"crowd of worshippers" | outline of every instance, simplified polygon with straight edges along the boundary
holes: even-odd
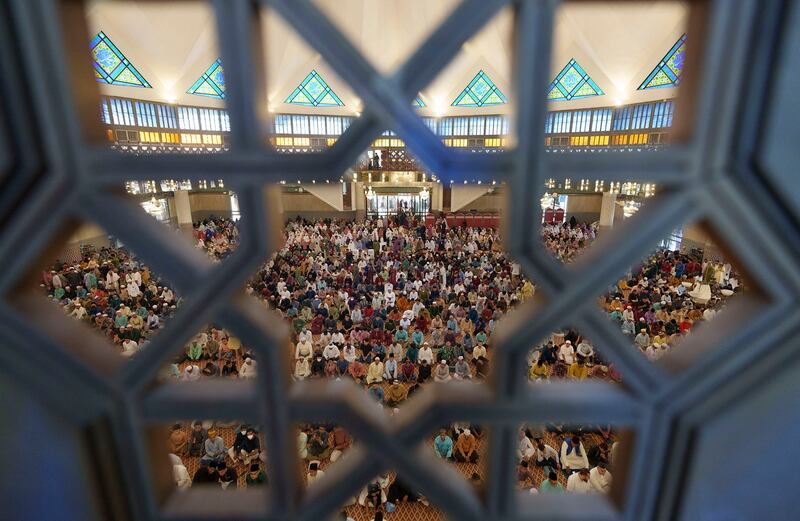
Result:
[[[633,270],[615,286],[611,287],[603,302],[610,318],[620,324],[623,333],[632,337],[635,344],[651,360],[659,359],[681,338],[691,331],[697,322],[712,320],[722,308],[726,299],[743,290],[737,275],[729,263],[709,260],[703,261],[701,256],[663,249],[656,252],[637,268]]]
[[[227,447],[223,438],[220,434],[220,427],[210,422],[194,421],[188,430],[181,424],[173,425],[168,436],[169,457],[172,467],[174,480],[178,489],[185,490],[194,485],[207,485],[218,486],[224,489],[234,489],[240,486],[251,487],[266,485],[269,481],[263,468],[266,457],[261,447],[261,442],[258,430],[254,426],[243,424],[236,431],[235,438],[231,446]],[[190,459],[198,462],[197,469],[192,477],[185,463]],[[241,480],[242,473],[246,476]]]
[[[81,259],[75,262],[56,261],[51,269],[43,271],[41,285],[51,298],[62,306],[69,316],[88,323],[108,337],[118,346],[124,356],[133,356],[163,324],[164,319],[173,315],[180,302],[180,297],[150,272],[149,268],[130,255],[124,248],[105,247],[100,249],[84,252]]]
[[[226,218],[213,216],[206,219],[196,222],[193,227],[193,236],[196,241],[195,246],[199,249],[204,251],[213,261],[220,261],[224,259],[235,249],[239,242],[239,231],[235,221]]]
[[[561,491],[565,490],[569,492],[608,494],[611,488],[613,466],[619,443],[609,427],[604,428],[600,426],[586,430],[566,430],[561,426],[554,426],[546,431],[524,428],[519,431],[517,451],[518,466],[517,477],[520,488],[527,489],[532,493]],[[559,442],[561,446],[548,443],[549,439]]]
[[[287,224],[285,245],[251,282],[250,290],[270,303],[290,323],[294,342],[294,378],[298,380],[317,377],[349,378],[370,387],[374,395],[392,408],[425,381],[469,380],[487,375],[490,337],[498,320],[516,303],[533,295],[534,286],[520,274],[519,266],[508,259],[498,244],[497,230],[448,226],[443,218],[427,224],[408,216],[405,226],[393,218],[370,220],[362,223],[325,220],[314,222],[296,220]]]
[[[570,219],[562,223],[550,224],[543,224],[541,232],[541,236],[545,247],[562,262],[569,262],[574,259],[576,255],[588,246],[597,238],[597,223],[578,223],[573,215]]]
[[[551,377],[583,380],[587,378],[600,379],[606,379],[617,382],[621,382],[621,377],[614,365],[605,361],[594,348],[589,340],[581,335],[574,329],[552,334],[548,340],[533,350],[529,357],[529,380],[536,382],[548,381]]]
[[[132,356],[150,340],[155,332],[163,326],[164,319],[171,317],[180,304],[180,297],[156,276],[151,273],[150,269],[124,248],[110,247],[98,249],[88,249],[82,252],[80,260],[69,262],[57,260],[51,268],[43,271],[41,284],[50,297],[64,308],[68,315],[88,323],[108,337],[120,348],[123,356]],[[239,233],[234,222],[228,219],[214,217],[194,223],[193,235],[197,240],[196,246],[218,260],[225,258],[238,242]]]

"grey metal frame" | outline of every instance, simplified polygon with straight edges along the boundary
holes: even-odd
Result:
[[[767,86],[745,90],[750,68],[780,58],[781,18],[799,6],[789,1],[717,0],[694,4],[701,13],[694,35],[695,86],[684,84],[695,110],[682,114],[692,131],[685,142],[644,154],[544,153],[545,100],[540,94],[547,87],[555,0],[464,0],[395,74],[382,77],[308,0],[267,1],[314,46],[363,101],[365,110],[331,149],[319,155],[279,154],[265,146],[264,96],[257,15],[260,4],[250,0],[214,0],[222,56],[226,66],[231,137],[227,154],[132,156],[107,151],[96,137],[98,92],[89,72],[81,1],[10,0],[0,5],[0,79],[4,94],[0,110],[1,213],[6,225],[0,243],[3,301],[0,305],[0,367],[79,428],[109,434],[114,443],[94,446],[98,466],[116,468],[123,481],[99,480],[110,517],[122,519],[315,519],[329,514],[383,468],[394,468],[455,520],[587,519],[666,520],[678,516],[682,499],[681,474],[691,465],[693,439],[703,422],[757,382],[733,379],[746,367],[760,368],[789,352],[774,346],[800,327],[795,298],[799,288],[797,213],[788,210],[798,195],[776,190],[790,164],[771,143],[771,158],[756,160],[762,149],[756,130],[765,124]],[[375,414],[373,402],[355,385],[335,381],[289,383],[287,333],[281,322],[241,290],[247,279],[279,244],[273,230],[279,219],[262,187],[286,179],[335,181],[385,128],[394,128],[417,157],[442,179],[506,180],[509,187],[506,246],[540,288],[537,297],[509,316],[497,333],[492,377],[486,385],[433,387],[418,395],[393,419]],[[121,239],[185,296],[185,304],[146,350],[126,365],[101,354],[97,339],[45,305],[35,289],[20,289],[60,228],[75,218],[96,222]],[[697,219],[708,224],[748,276],[752,290],[660,364],[652,365],[632,350],[623,336],[595,307],[596,296],[677,226]],[[467,155],[446,148],[416,114],[410,102],[482,25],[507,4],[516,9],[515,64],[517,147],[499,154]],[[146,434],[150,425],[187,417],[252,419],[265,427],[271,485],[266,498],[250,490],[222,494],[174,494],[162,506]],[[600,498],[563,496],[517,497],[514,470],[517,427],[523,422],[610,423],[633,430],[635,443],[628,443],[630,471],[617,470],[625,489],[617,509]],[[568,268],[559,264],[539,245],[538,201],[546,179],[580,178],[656,182],[661,193],[635,216],[602,237],[591,250]],[[240,195],[242,243],[225,263],[213,265],[117,192],[126,179],[222,179]],[[211,320],[233,331],[259,354],[261,371],[257,382],[217,381],[149,387],[156,372],[198,330]],[[579,327],[625,375],[625,390],[600,383],[560,383],[529,388],[524,375],[526,351],[555,328],[567,324]],[[491,428],[486,496],[481,498],[446,464],[421,451],[420,444],[441,421],[474,420]],[[358,436],[360,443],[318,483],[302,493],[292,422],[317,419],[336,421]],[[46,334],[57,327],[61,343]],[[752,167],[766,163],[773,172]],[[23,347],[30,356],[14,356]]]

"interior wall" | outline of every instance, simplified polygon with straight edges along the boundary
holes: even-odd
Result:
[[[189,194],[189,199],[192,217],[194,222],[213,216],[231,218],[231,213],[230,194],[221,192],[196,192]]]
[[[450,211],[462,211],[466,209],[468,205],[480,198],[490,190],[492,186],[476,185],[453,185],[451,189]]]
[[[500,193],[495,192],[493,193],[488,193],[481,196],[462,207],[459,211],[463,212],[467,211],[488,212],[497,213],[502,211],[503,209],[505,199]]]
[[[578,222],[586,222],[591,223],[599,220],[602,204],[602,194],[569,194],[567,201],[567,205],[566,212],[567,218],[575,217]]]

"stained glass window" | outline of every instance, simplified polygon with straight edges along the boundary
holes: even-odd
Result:
[[[413,104],[413,106],[421,108],[426,106],[425,102],[418,96],[414,99]]]
[[[107,84],[148,88],[152,87],[107,36],[101,31],[91,40],[90,47],[93,57],[96,80]]]
[[[286,98],[285,103],[316,107],[319,106],[344,106],[343,102],[317,72],[316,70],[312,70],[291,94]]]
[[[573,58],[565,66],[551,83],[548,89],[547,99],[553,101],[565,101],[580,98],[603,95],[604,93],[591,78]]]
[[[656,66],[639,87],[638,90],[676,86],[680,84],[685,55],[685,45],[686,35],[684,34],[678,40]]]
[[[188,90],[187,93],[220,99],[224,99],[226,90],[224,72],[221,61],[219,57],[198,79]]]
[[[481,69],[460,94],[455,99],[450,105],[464,107],[479,107],[504,104],[508,102],[507,98],[484,72]]]

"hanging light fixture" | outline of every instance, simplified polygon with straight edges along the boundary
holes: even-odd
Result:
[[[555,199],[555,194],[551,194],[546,192],[543,196],[540,201],[542,210],[545,210],[552,207],[554,203]]]
[[[428,200],[430,196],[430,192],[429,191],[426,186],[426,188],[423,188],[421,192],[420,191],[420,196],[422,200]]]
[[[368,190],[366,192],[366,196],[368,200],[372,200],[375,196],[376,195],[371,186],[368,186]]]
[[[632,200],[627,200],[623,205],[623,214],[625,218],[631,217],[633,215],[638,211],[640,207],[640,203]]]

